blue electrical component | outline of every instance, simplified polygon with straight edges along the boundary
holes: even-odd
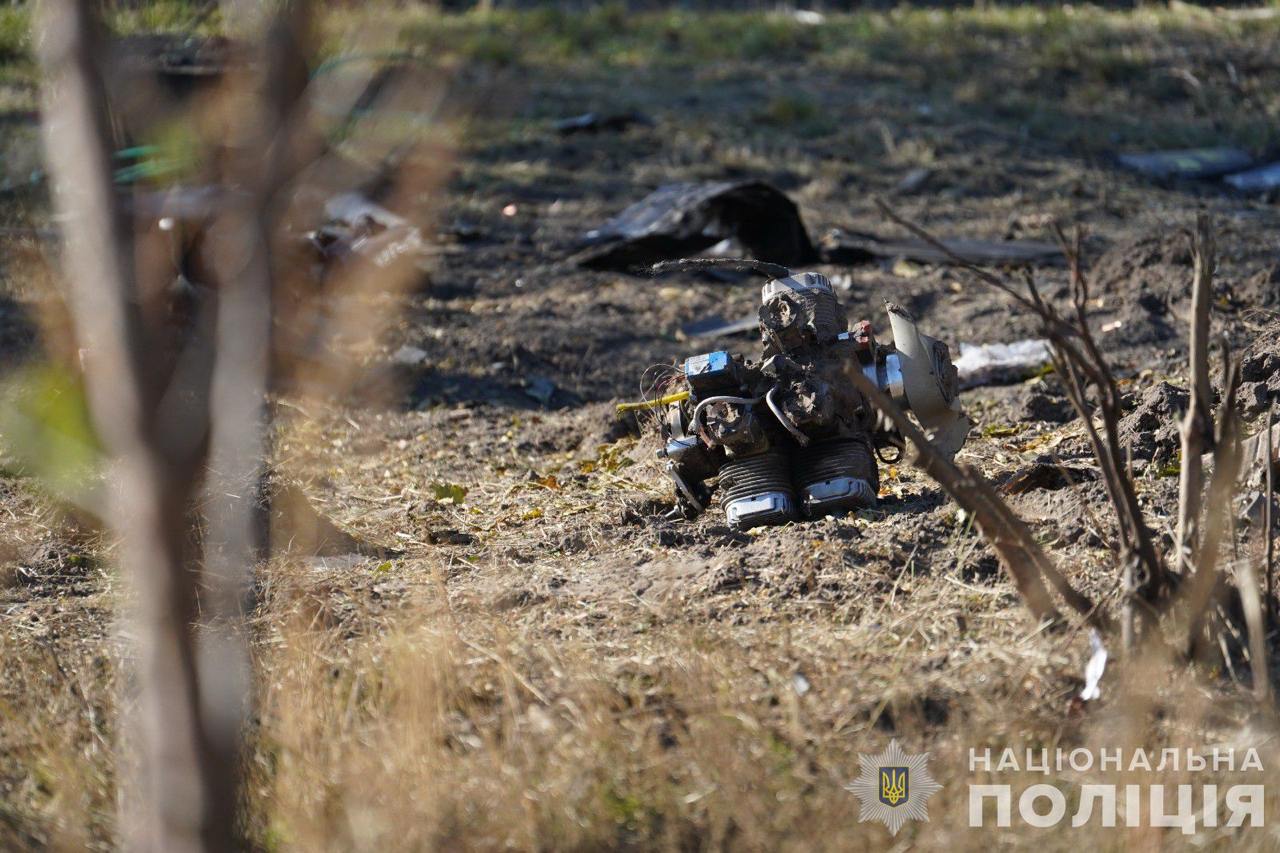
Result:
[[[716,393],[724,393],[737,389],[741,382],[741,378],[736,361],[726,351],[717,351],[687,358],[684,364],[684,374],[694,396],[701,397]]]

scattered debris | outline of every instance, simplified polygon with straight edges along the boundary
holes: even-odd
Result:
[[[956,260],[946,252],[918,238],[889,239],[868,233],[829,230],[816,250],[794,203],[775,187],[759,181],[669,184],[662,187],[584,236],[584,248],[574,260],[586,268],[629,272],[664,261],[695,255],[721,243],[739,248],[751,257],[788,267],[819,260],[834,264],[864,264],[882,260],[901,260],[932,264],[952,264]],[[1062,250],[1056,243],[1024,240],[983,240],[957,238],[942,240],[943,245],[962,261],[981,266],[1021,266],[1060,263]],[[911,181],[922,186],[927,175],[918,175]]]
[[[811,683],[802,672],[797,671],[792,677],[792,684],[794,692],[800,696],[806,695],[811,689]]]
[[[581,133],[598,133],[604,131],[622,131],[636,125],[652,127],[655,121],[637,110],[618,113],[606,113],[590,112],[556,121],[553,128],[561,135],[571,135]]]
[[[816,253],[795,204],[778,189],[759,181],[729,181],[725,182],[671,184],[663,186],[583,237],[587,248],[574,259],[580,265],[591,269],[630,271],[662,261],[694,255],[723,240],[734,237],[753,257],[787,266],[816,261]]]
[[[524,393],[545,407],[549,407],[557,389],[556,384],[544,376],[530,376],[525,379]]]
[[[428,247],[419,229],[407,220],[357,193],[344,193],[333,197],[324,206],[328,222],[308,235],[311,244],[326,267],[344,264],[356,258],[369,262],[381,269],[387,269],[402,263],[413,263],[425,277],[429,255]]]
[[[1010,384],[1024,380],[1042,371],[1051,362],[1048,342],[1043,339],[1027,339],[1008,344],[1000,343],[977,345],[961,343],[959,347],[960,355],[954,362],[962,389],[999,384]]]
[[[899,259],[932,264],[954,264],[954,260],[949,254],[930,244],[918,239],[885,239],[869,233],[847,232],[836,229],[827,233],[821,242],[824,259],[829,263],[861,264],[881,259],[895,260]],[[963,261],[979,266],[1011,266],[1044,265],[1061,262],[1062,258],[1061,248],[1055,243],[1036,241],[1010,240],[979,240],[963,238],[950,238],[939,242]]]
[[[680,333],[686,339],[731,336],[757,330],[759,322],[758,317],[750,316],[734,321],[726,321],[720,314],[714,314],[686,324],[680,328]]]
[[[1084,675],[1085,685],[1078,697],[1083,701],[1089,701],[1101,698],[1100,681],[1104,674],[1108,658],[1108,651],[1102,641],[1100,633],[1095,628],[1089,628],[1089,639],[1092,653],[1085,667]]]
[[[1280,188],[1280,161],[1228,175],[1223,178],[1224,182],[1235,189],[1246,192],[1264,192]]]
[[[1209,148],[1124,154],[1117,156],[1117,162],[1123,167],[1155,180],[1194,180],[1214,178],[1247,169],[1253,164],[1253,158],[1245,151],[1229,147]]]
[[[926,167],[920,167],[909,170],[899,181],[895,188],[899,194],[911,194],[921,189],[930,179],[934,174],[933,170]]]
[[[801,24],[809,26],[817,26],[825,23],[826,19],[825,15],[821,12],[815,10],[801,9],[792,10],[791,16],[794,21]]]
[[[172,93],[182,95],[189,94],[195,85],[215,81],[221,78],[227,68],[244,60],[246,53],[245,45],[222,36],[199,37],[177,33],[145,33],[118,37],[111,43],[111,52],[115,61],[128,71],[152,74],[162,81]]]

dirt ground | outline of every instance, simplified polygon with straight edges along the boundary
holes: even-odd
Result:
[[[673,502],[650,423],[615,416],[615,403],[639,398],[654,369],[714,348],[753,353],[752,337],[686,340],[680,327],[713,313],[732,320],[755,312],[761,283],[584,271],[569,261],[585,232],[664,182],[761,178],[790,195],[815,240],[831,229],[903,236],[875,210],[876,196],[942,236],[1046,239],[1051,221],[1083,225],[1094,290],[1091,318],[1135,413],[1127,424],[1143,509],[1167,544],[1177,495],[1176,441],[1166,428],[1183,389],[1191,258],[1186,232],[1200,210],[1213,216],[1219,251],[1212,326],[1234,352],[1249,353],[1246,404],[1256,420],[1274,392],[1280,221],[1273,199],[1236,195],[1211,182],[1163,185],[1117,169],[1114,152],[1171,145],[1238,144],[1260,155],[1280,140],[1280,16],[1210,13],[1180,6],[1171,10],[857,13],[811,27],[769,15],[647,15],[631,23],[599,10],[574,21],[536,13],[445,18],[403,11],[401,44],[429,52],[450,73],[449,107],[459,117],[455,171],[436,207],[434,267],[378,344],[359,389],[334,399],[280,398],[274,466],[323,513],[382,554],[277,555],[260,569],[252,638],[257,687],[246,801],[248,836],[259,849],[980,849],[1031,842],[1047,847],[1275,849],[1276,830],[1223,828],[1048,831],[968,829],[969,749],[1256,745],[1276,781],[1276,716],[1257,711],[1239,674],[1112,659],[1097,702],[1077,700],[1090,647],[1084,630],[1039,631],[988,546],[938,487],[904,463],[883,466],[880,508],[845,517],[739,533],[714,512],[688,522],[661,518]],[[114,848],[121,652],[112,617],[121,593],[109,543],[87,523],[68,521],[44,480],[10,459],[1,480],[0,845],[11,849]],[[961,403],[978,424],[960,456],[1001,485],[1040,464],[1064,464],[1076,476],[1008,499],[1076,585],[1110,609],[1118,605],[1114,518],[1079,423],[1052,375],[964,392]],[[836,283],[851,318],[866,318],[887,337],[883,299],[907,305],[925,329],[953,346],[1034,337],[1035,321],[968,274],[946,266],[892,260],[857,266],[814,265]],[[898,836],[858,819],[858,802],[842,787],[893,737],[910,752],[929,751],[942,790]],[[14,365],[40,359],[31,338],[50,297],[19,275],[31,246],[10,241],[0,339]],[[563,137],[552,121],[588,110],[633,110],[652,116],[653,126]],[[1043,293],[1066,296],[1064,268],[1035,269]],[[1254,555],[1261,537],[1243,523],[1237,553]],[[426,352],[416,365],[396,360],[405,345]],[[922,168],[928,179],[907,190],[903,178]]]

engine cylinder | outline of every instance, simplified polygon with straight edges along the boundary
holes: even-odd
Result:
[[[826,345],[834,340],[848,326],[845,314],[828,280],[818,273],[804,273],[771,281],[762,288],[762,302],[760,312],[761,328],[767,342],[771,342],[778,352],[789,352],[802,347]]]
[[[719,487],[722,507],[731,526],[742,529],[759,526],[782,524],[797,518],[795,496],[791,480],[788,454],[775,446],[766,452],[748,457],[731,459],[721,467]]]
[[[796,485],[805,514],[810,517],[820,517],[832,512],[853,510],[875,506],[879,486],[878,471],[870,442],[864,437],[834,439],[810,445],[797,451],[795,461],[795,473]]]

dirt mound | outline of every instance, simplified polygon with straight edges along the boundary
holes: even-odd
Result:
[[[1118,244],[1104,253],[1093,267],[1092,280],[1095,295],[1101,298],[1112,316],[1103,321],[1111,345],[1138,346],[1156,344],[1178,338],[1180,334],[1170,311],[1171,305],[1187,296],[1192,274],[1192,256],[1188,238],[1178,231],[1144,236]]]
[[[1102,254],[1091,271],[1093,285],[1098,293],[1119,293],[1128,295],[1137,291],[1168,294],[1170,282],[1185,282],[1192,267],[1192,254],[1188,238],[1178,231],[1147,235],[1119,243]]]
[[[1057,382],[1043,382],[1029,383],[1018,388],[1013,401],[1016,413],[1022,420],[1037,421],[1056,424],[1065,423],[1075,418],[1074,410]]]
[[[1174,458],[1180,446],[1179,420],[1186,409],[1189,396],[1186,391],[1162,380],[1144,392],[1134,408],[1119,423],[1119,433],[1122,444],[1129,449],[1135,459],[1149,460],[1153,465],[1160,466],[1168,465]]]
[[[1245,414],[1251,417],[1265,412],[1270,404],[1280,397],[1280,325],[1274,325],[1260,333],[1255,344],[1241,359],[1241,386],[1239,394],[1240,405]]]

